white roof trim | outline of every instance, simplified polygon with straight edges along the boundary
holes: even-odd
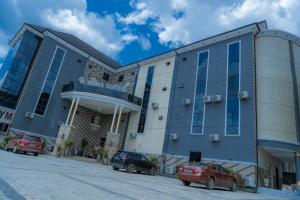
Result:
[[[265,30],[259,33],[257,37],[280,37],[284,39],[289,40],[293,42],[297,45],[300,46],[300,38],[297,36],[292,34],[285,31],[279,30],[275,30],[276,29],[272,30]]]

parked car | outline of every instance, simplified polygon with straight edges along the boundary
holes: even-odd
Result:
[[[42,141],[40,137],[32,135],[26,134],[19,134],[14,138],[8,141],[8,143],[5,148],[6,151],[11,150],[15,153],[19,152],[20,151],[26,153],[32,153],[35,155],[33,156],[38,156],[42,148]]]
[[[195,183],[202,184],[207,186],[207,189],[211,190],[215,188],[216,187],[228,188],[232,190],[232,191],[236,191],[237,189],[237,182],[234,176],[230,175],[222,166],[215,164],[208,163],[204,163],[200,162],[201,163],[194,163],[190,165],[181,166],[178,170],[178,176],[185,186],[189,186],[191,183]]]
[[[139,173],[141,172],[150,173],[151,175],[155,175],[157,171],[155,164],[148,160],[148,158],[143,155],[139,153],[133,152],[119,151],[112,157],[111,162],[111,166],[112,166],[114,170],[124,169],[128,171],[127,172],[131,173],[135,172]]]

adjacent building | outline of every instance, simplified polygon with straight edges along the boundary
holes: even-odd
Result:
[[[280,189],[283,184],[300,184],[300,116],[299,112],[300,64],[300,38],[284,31],[268,29],[266,22],[262,21],[210,37],[165,53],[123,66],[77,38],[73,35],[30,24],[24,24],[11,41],[11,48],[0,70],[0,121],[0,128],[3,133],[13,132],[18,133],[22,132],[43,136],[48,143],[56,146],[63,145],[66,138],[71,138],[75,143],[75,155],[93,156],[94,146],[104,146],[108,151],[110,156],[120,149],[140,152],[160,158],[161,171],[172,174],[176,166],[191,161],[206,161],[218,163],[235,171],[242,175],[245,185],[252,187],[263,186]]]

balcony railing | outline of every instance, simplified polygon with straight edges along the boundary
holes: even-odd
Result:
[[[71,83],[63,85],[62,90],[62,92],[75,91],[80,92],[84,92],[102,95],[108,96],[120,99],[125,100],[131,103],[133,103],[140,106],[142,102],[142,99],[131,94],[107,88],[101,88],[89,85],[80,84],[79,82],[73,83],[75,82],[71,82]]]

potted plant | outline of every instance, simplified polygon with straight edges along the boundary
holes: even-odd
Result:
[[[83,156],[84,152],[84,151],[86,147],[89,143],[88,143],[87,139],[83,138],[81,141],[80,147],[80,151],[78,153],[79,156]]]
[[[94,149],[97,156],[96,160],[97,158],[97,161],[100,161],[102,157],[103,153],[103,149],[104,150],[102,146],[96,146]]]
[[[60,145],[56,147],[56,156],[59,157],[61,156],[62,152],[62,146]]]
[[[103,164],[107,165],[108,163],[108,151],[107,150],[103,150],[102,156],[103,160]]]
[[[64,149],[65,147],[64,151],[64,155],[70,156],[71,154],[70,150],[72,149],[75,144],[73,140],[70,138],[69,138],[65,140],[64,143]]]

